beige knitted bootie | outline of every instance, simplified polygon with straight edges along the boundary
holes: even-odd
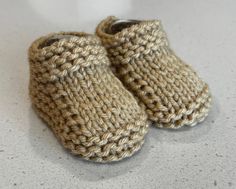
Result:
[[[100,162],[117,161],[130,156],[135,152],[140,149],[144,141],[144,137],[147,132],[148,127],[146,114],[138,105],[133,96],[125,89],[120,81],[115,77],[110,69],[108,60],[105,49],[101,45],[100,41],[97,37],[83,33],[59,33],[42,37],[33,42],[29,50],[30,74],[30,84],[29,86],[31,101],[40,117],[50,126],[55,134],[66,148],[85,159]]]
[[[136,97],[142,107],[146,109],[149,119],[153,121],[157,127],[174,128],[178,128],[184,125],[192,126],[201,121],[207,116],[210,107],[211,97],[208,86],[205,82],[201,80],[193,69],[182,61],[171,49],[168,42],[167,37],[161,25],[160,21],[156,20],[144,21],[127,20],[125,21],[119,20],[115,17],[108,17],[97,26],[96,33],[101,39],[103,44],[106,48],[115,73],[123,83]]]

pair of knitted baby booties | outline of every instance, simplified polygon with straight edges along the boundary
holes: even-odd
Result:
[[[66,148],[85,159],[100,162],[117,161],[130,156],[140,149],[142,145],[149,126],[148,120],[152,121],[155,126],[165,128],[179,128],[185,125],[192,126],[201,121],[207,116],[210,107],[211,97],[207,84],[199,78],[195,71],[176,56],[169,46],[166,34],[162,28],[160,21],[156,20],[145,21],[129,20],[120,20],[115,17],[108,17],[97,26],[96,32],[97,36],[84,33],[70,32],[54,33],[40,38],[33,42],[29,50],[30,74],[30,82],[29,87],[32,104],[38,114],[52,129],[55,134]]]

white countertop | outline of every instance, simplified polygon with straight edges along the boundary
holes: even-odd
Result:
[[[181,0],[121,0],[117,1],[105,0],[68,1],[64,0],[31,0],[19,1],[1,0],[0,5],[0,130],[0,189],[16,188],[29,189],[47,188],[58,189],[93,188],[118,189],[122,188],[137,189],[180,189],[184,188],[193,189],[220,188],[218,189],[236,188],[236,71],[236,0],[201,0],[197,1]],[[209,83],[214,99],[212,110],[205,122],[193,128],[176,131],[163,130],[152,127],[146,138],[146,142],[141,151],[132,157],[121,162],[110,164],[97,164],[81,160],[65,151],[48,128],[36,115],[31,107],[28,95],[28,89],[29,69],[27,59],[27,48],[34,39],[50,32],[74,30],[79,31],[93,32],[97,23],[108,15],[115,15],[122,18],[145,19],[161,18],[172,47],[179,56],[195,68],[198,73]]]

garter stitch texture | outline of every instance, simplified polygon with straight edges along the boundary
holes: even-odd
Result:
[[[169,46],[166,34],[162,28],[160,21],[155,20],[135,22],[133,25],[129,24],[124,24],[124,28],[119,27],[119,31],[115,32],[110,29],[113,23],[118,20],[116,17],[108,17],[97,26],[96,33],[101,39],[103,44],[108,51],[108,55],[114,69],[115,73],[123,83],[136,97],[142,107],[146,109],[149,119],[153,121],[157,127],[174,128],[178,128],[184,125],[192,126],[201,121],[207,116],[210,107],[211,97],[208,86],[205,82],[200,79],[197,74],[190,66],[186,64],[178,57],[174,53]]]
[[[144,137],[147,132],[148,127],[146,114],[139,106],[133,96],[125,89],[120,81],[115,77],[110,69],[108,60],[105,49],[101,46],[101,42],[97,37],[83,33],[63,33],[63,32],[42,37],[33,42],[29,50],[30,74],[30,83],[29,87],[31,100],[38,114],[52,129],[55,134],[66,148],[85,159],[100,162],[117,161],[130,156],[140,148],[144,141]]]

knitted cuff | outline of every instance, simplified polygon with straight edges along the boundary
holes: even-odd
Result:
[[[115,63],[117,59],[121,60],[117,62],[128,63],[133,58],[139,58],[140,56],[144,56],[151,53],[158,53],[158,50],[162,49],[162,47],[168,47],[168,42],[166,34],[162,28],[161,22],[158,20],[142,21],[138,21],[128,27],[122,29],[116,33],[111,33],[110,28],[113,23],[118,20],[116,17],[111,16],[104,20],[97,26],[96,33],[100,37],[102,41],[104,46],[108,49],[110,57],[116,57]]]
[[[68,75],[85,68],[92,67],[104,64],[105,65],[109,65],[109,62],[106,56],[106,50],[102,46],[100,40],[96,36],[83,33],[69,32],[62,32],[58,33],[54,33],[40,38],[33,42],[29,50],[29,58],[31,73],[35,75],[37,80],[41,82],[45,82],[54,81],[58,79],[62,79]]]

